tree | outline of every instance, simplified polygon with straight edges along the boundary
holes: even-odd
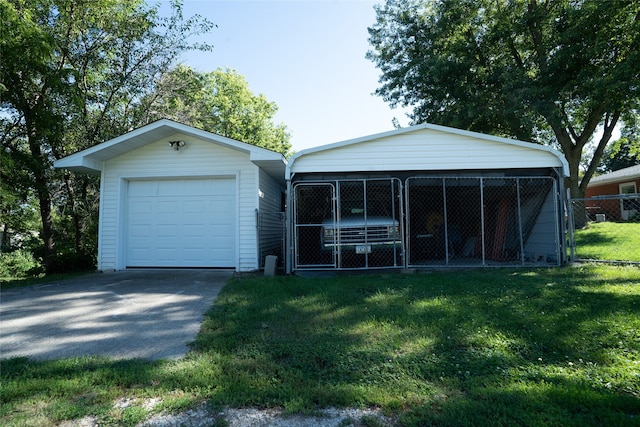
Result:
[[[625,137],[622,137],[612,143],[610,147],[604,153],[601,167],[599,168],[599,172],[606,173],[633,166],[640,165],[640,141],[632,141]]]
[[[369,30],[372,49],[366,55],[382,70],[381,87],[375,92],[393,105],[414,106],[411,118],[414,124],[425,121],[541,143],[552,143],[562,151],[569,165],[568,185],[573,197],[582,197],[621,116],[638,107],[640,95],[640,1],[559,0],[555,1],[485,0],[387,0],[386,4],[376,7],[377,21]],[[580,174],[580,161],[598,129],[602,131],[584,174]]]
[[[277,104],[268,101],[264,95],[253,95],[246,80],[234,70],[220,69],[210,72],[199,72],[187,66],[180,65],[164,76],[159,82],[154,93],[143,103],[143,111],[147,113],[146,121],[167,118],[221,135],[275,151],[287,156],[291,151],[290,134],[284,124],[274,124],[273,119],[278,110]]]
[[[621,138],[615,141],[606,148],[598,172],[604,173],[611,172],[636,165],[640,165],[640,130],[636,125],[628,126],[623,127],[621,134]],[[635,123],[632,118],[627,121],[630,123]],[[640,119],[636,117],[636,120]]]
[[[0,0],[0,19],[3,24],[0,29],[0,119],[3,159],[9,157],[14,168],[26,170],[27,185],[37,196],[42,228],[41,232],[45,268],[49,272],[55,268],[56,252],[54,218],[63,210],[55,211],[54,200],[61,203],[74,219],[76,251],[82,246],[82,196],[90,197],[96,191],[87,191],[97,181],[85,178],[78,188],[76,179],[71,174],[52,170],[54,160],[117,135],[139,124],[129,113],[142,97],[154,88],[154,83],[185,50],[195,47],[187,42],[191,34],[209,31],[211,24],[196,17],[186,20],[182,16],[180,3],[172,2],[172,15],[168,18],[160,18],[157,7],[148,7],[143,0],[116,1],[106,0]]]

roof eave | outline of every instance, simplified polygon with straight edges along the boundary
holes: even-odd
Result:
[[[292,156],[287,166],[285,174],[285,180],[291,180],[291,166],[294,165],[296,159],[305,155],[328,150],[347,146],[358,143],[370,141],[417,131],[425,129],[461,135],[496,142],[504,143],[548,152],[558,158],[561,164],[564,176],[569,176],[569,166],[565,157],[559,152],[550,147],[530,142],[523,141],[489,135],[445,126],[426,123],[422,123],[417,125],[362,137],[357,138],[311,148],[299,151]]]
[[[94,175],[100,175],[103,168],[103,162],[98,160],[93,159],[86,156],[79,156],[73,155],[58,160],[54,162],[54,168],[67,169],[76,172],[86,173]]]
[[[249,155],[253,162],[271,161],[280,162],[283,173],[287,162],[281,154],[259,147],[166,119],[162,119],[92,147],[68,156],[55,162],[53,167],[92,173],[101,173],[104,161],[114,158],[148,143],[178,133],[211,142]]]

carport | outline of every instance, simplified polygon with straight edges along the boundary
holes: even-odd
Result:
[[[567,172],[567,163],[561,155],[549,147],[435,125],[425,124],[301,151],[292,157],[287,167],[289,235],[288,242],[288,271],[394,268],[559,265],[564,262],[564,198],[563,179]]]

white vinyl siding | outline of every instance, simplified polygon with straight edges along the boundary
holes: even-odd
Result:
[[[283,188],[263,170],[260,170],[260,175],[259,194],[260,198],[259,203],[259,208],[261,211],[278,212],[282,211],[282,196]]]
[[[257,256],[255,222],[255,210],[258,206],[257,182],[259,168],[249,160],[249,155],[214,143],[179,134],[175,134],[106,161],[103,167],[100,222],[99,270],[116,270],[124,268],[126,263],[126,190],[128,181],[138,179],[205,178],[234,178],[236,185],[236,228],[235,232],[236,250],[234,265],[238,271],[249,271],[257,268]],[[187,140],[186,146],[177,151],[170,148],[168,140]]]
[[[518,144],[511,144],[429,129],[421,129],[402,134],[383,137],[314,152],[302,153],[290,165],[291,173],[318,172],[396,171],[427,170],[431,171],[446,170],[461,170],[562,167],[561,161],[551,152],[539,149],[533,144],[529,147]]]
[[[279,262],[283,263],[285,223],[283,221],[282,207],[283,187],[263,170],[261,168],[260,173],[259,196],[259,224],[257,246],[258,246],[259,256],[258,263],[263,267],[266,255],[275,255],[279,257]]]

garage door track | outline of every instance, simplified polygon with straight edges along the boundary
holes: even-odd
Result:
[[[102,355],[118,359],[178,359],[188,352],[188,343],[195,340],[205,313],[233,273],[229,270],[144,270],[90,274],[76,278],[39,285],[2,291],[0,298],[0,358],[24,357],[40,360],[47,360],[77,356]]]

